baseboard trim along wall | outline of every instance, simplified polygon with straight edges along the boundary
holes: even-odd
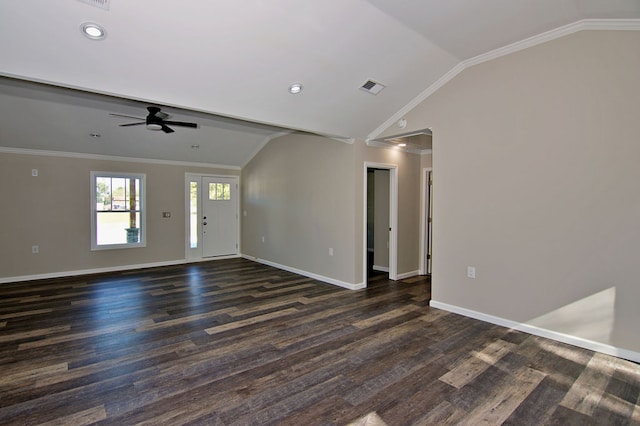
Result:
[[[141,269],[184,264],[194,262],[183,259],[176,260],[150,263],[130,265],[122,265],[110,267],[56,272],[50,273],[8,277],[0,277],[0,284],[39,280],[44,279],[58,278],[76,276]],[[222,259],[242,257],[250,260],[304,276],[352,290],[362,289],[366,287],[365,283],[354,284],[315,274],[305,271],[250,256],[242,255],[233,255],[221,257],[200,259],[195,262],[218,260]]]
[[[415,276],[420,275],[420,271],[416,270],[415,270],[413,271],[412,271],[400,274],[397,274],[396,279],[399,280],[410,278]],[[373,265],[372,268],[374,271],[383,272],[389,273],[389,267],[385,266],[383,266]]]
[[[430,300],[430,306],[436,308],[505,327],[572,345],[636,362],[640,362],[640,353],[625,349],[558,332],[530,325],[525,323],[521,323],[490,315],[441,302]]]
[[[233,255],[211,258],[205,258],[194,261],[188,261],[183,259],[168,261],[129,265],[121,265],[110,267],[57,272],[42,274],[8,277],[0,277],[0,284],[20,282],[54,278],[58,278],[114,272],[126,271],[149,268],[178,265],[190,263],[209,261],[223,259],[241,257],[238,255]]]
[[[0,284],[46,279],[57,278],[104,273],[124,271],[165,266],[170,266],[187,263],[184,259],[178,260],[130,265],[120,265],[111,267],[88,269],[69,271],[63,271],[50,273],[29,275],[0,278]]]
[[[397,274],[397,280],[400,280],[409,278],[420,275],[420,274],[418,270],[414,270],[416,271],[412,271],[400,274]]]
[[[366,288],[365,283],[353,284],[316,274],[273,262],[251,256],[241,255],[246,259],[279,269],[298,274],[306,277],[352,290],[356,290]]]

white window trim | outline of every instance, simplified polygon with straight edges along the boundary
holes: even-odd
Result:
[[[117,249],[123,249],[141,247],[146,247],[146,174],[142,174],[121,172],[110,172],[90,171],[91,181],[91,194],[90,198],[91,208],[91,251]],[[140,241],[137,243],[112,244],[106,245],[98,245],[97,240],[96,215],[97,217],[96,200],[96,177],[112,177],[140,179]]]

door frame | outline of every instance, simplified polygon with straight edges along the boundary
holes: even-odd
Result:
[[[185,196],[184,201],[185,223],[185,236],[184,240],[185,254],[185,260],[188,262],[206,261],[216,259],[236,258],[240,256],[241,251],[240,228],[241,230],[240,199],[240,176],[234,175],[191,173],[187,172],[185,175]],[[196,251],[190,247],[190,182],[196,180],[199,182],[198,191],[198,223],[201,224],[203,220],[202,215],[203,211],[202,198],[203,193],[202,182],[202,178],[221,178],[233,180],[237,187],[236,194],[236,234],[237,248],[235,254],[222,256],[210,257],[203,257],[201,244]],[[199,234],[199,242],[202,242],[201,234]],[[202,231],[201,225],[198,233]]]
[[[363,277],[363,281],[365,288],[367,284],[367,209],[368,193],[367,172],[369,168],[383,169],[389,170],[389,186],[390,184],[389,198],[390,206],[389,223],[391,228],[389,238],[389,280],[397,280],[397,236],[398,214],[398,194],[397,165],[364,161],[363,177],[364,187],[363,196],[363,241],[362,245]]]
[[[432,273],[432,272],[429,268],[427,257],[429,246],[431,243],[431,249],[433,248],[432,242],[433,240],[433,221],[430,229],[428,221],[431,213],[431,218],[432,220],[433,206],[432,207],[433,199],[433,172],[432,167],[426,167],[422,169],[421,194],[420,229],[420,258],[419,271],[420,275],[426,275]],[[428,185],[429,173],[431,173],[431,186]],[[431,269],[433,265],[433,259],[431,259]],[[431,250],[431,255],[433,254]]]

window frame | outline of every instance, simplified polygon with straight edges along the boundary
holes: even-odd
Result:
[[[124,249],[140,247],[146,247],[146,174],[121,172],[113,172],[91,171],[90,174],[91,185],[90,183],[91,191],[90,199],[91,205],[91,251],[117,249]],[[97,208],[97,200],[96,185],[98,177],[100,178],[139,179],[140,183],[139,190],[139,217],[140,221],[139,226],[139,241],[135,243],[104,244],[98,245],[97,240],[97,235],[98,231],[97,226],[97,215],[101,212]],[[131,212],[127,209],[117,212]]]

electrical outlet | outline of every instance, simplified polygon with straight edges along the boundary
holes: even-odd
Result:
[[[467,269],[467,277],[473,279],[477,278],[476,277],[476,268],[473,266],[468,266]]]
[[[265,236],[262,236],[261,240],[263,244],[265,241]]]
[[[33,245],[32,248],[32,254],[38,254],[39,252],[39,246],[37,245]]]
[[[334,251],[333,248],[329,248],[329,256],[333,256],[334,255]]]

